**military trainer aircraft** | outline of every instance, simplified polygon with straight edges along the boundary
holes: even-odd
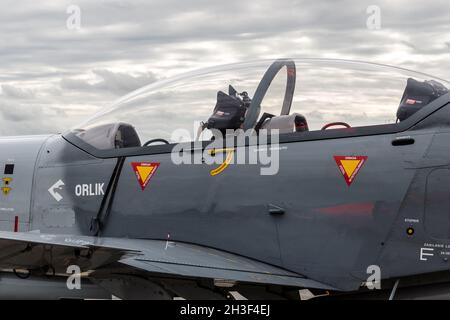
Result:
[[[394,67],[360,62],[319,59],[282,59],[274,61],[258,61],[211,68],[164,79],[131,93],[64,134],[0,138],[0,298],[105,298],[114,296],[124,299],[230,299],[381,298],[450,298],[450,95],[448,82],[428,75]],[[73,288],[66,279],[75,275],[81,278],[80,286]],[[238,161],[241,153],[258,161]]]

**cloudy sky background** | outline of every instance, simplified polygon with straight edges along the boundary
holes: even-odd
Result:
[[[179,73],[204,67],[263,58],[302,57],[354,59],[395,65],[431,74],[450,80],[450,10],[445,0],[346,1],[261,0],[257,1],[163,0],[39,1],[3,0],[0,14],[0,135],[31,134],[63,132],[130,91],[153,82]],[[366,25],[369,15],[366,11],[370,5],[377,5],[381,10],[381,30],[369,30]],[[81,30],[67,29],[68,8],[71,4],[81,8]]]

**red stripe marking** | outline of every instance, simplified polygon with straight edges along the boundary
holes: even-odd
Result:
[[[317,211],[321,213],[329,214],[334,215],[360,215],[372,214],[374,209],[374,203],[370,202],[366,202],[368,203],[352,203],[340,205],[332,206],[333,207],[318,208]]]
[[[18,232],[19,228],[19,217],[17,216],[15,216],[14,227],[14,232]]]

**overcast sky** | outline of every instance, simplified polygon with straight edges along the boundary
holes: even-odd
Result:
[[[203,67],[263,58],[296,57],[318,57],[352,59],[391,64],[435,75],[450,80],[450,11],[446,0],[346,1],[260,0],[256,1],[168,0],[33,1],[15,0],[3,0],[0,16],[0,135],[47,133],[64,131],[123,95],[142,86],[178,73]],[[380,25],[373,24],[373,11],[366,11],[371,4],[380,7]],[[80,9],[80,24],[78,29],[75,11],[73,5]]]

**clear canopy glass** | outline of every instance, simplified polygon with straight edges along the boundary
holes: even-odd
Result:
[[[164,139],[166,143],[175,143],[195,140],[199,133],[199,127],[208,120],[215,111],[219,90],[228,93],[229,84],[240,93],[246,91],[251,99],[264,74],[273,61],[264,60],[260,61],[221,66],[189,73],[155,83],[128,94],[72,130],[77,136],[99,149],[121,148],[142,145],[147,141],[155,139]],[[449,82],[428,75],[407,70],[383,65],[352,61],[317,59],[294,59],[296,69],[295,90],[289,114],[300,113],[307,122],[309,131],[320,130],[327,124],[334,122],[343,122],[355,127],[397,123],[397,111],[404,94],[408,79],[412,78],[418,81],[434,80],[449,88]],[[261,111],[259,117],[265,113],[278,116],[282,108],[286,86],[286,66],[273,79],[261,103]],[[137,135],[138,140],[130,144],[117,144],[117,129],[120,125],[135,129],[132,133],[123,131],[122,135]],[[200,134],[199,139],[211,139],[207,129]],[[333,129],[339,130],[339,126]]]

